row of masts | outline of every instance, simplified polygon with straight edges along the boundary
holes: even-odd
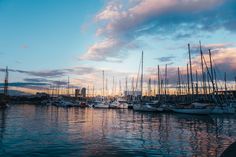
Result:
[[[212,54],[210,48],[208,51],[209,61],[207,65],[206,57],[203,53],[201,42],[199,40],[200,62],[201,66],[200,71],[200,75],[198,69],[193,70],[191,51],[190,44],[188,44],[188,62],[186,68],[186,72],[182,73],[182,71],[178,66],[177,71],[177,80],[176,95],[190,95],[191,101],[197,95],[203,95],[205,96],[210,93],[214,93],[219,90],[219,86],[217,80],[216,70],[213,66]],[[131,83],[131,90],[128,90],[128,77],[125,77],[125,92],[132,91],[132,96],[138,89],[139,72],[141,71],[140,84],[140,89],[141,95],[145,95],[149,96],[156,95],[164,95],[166,100],[166,95],[170,94],[170,90],[168,77],[168,68],[166,63],[164,70],[164,78],[161,78],[161,72],[159,64],[157,67],[157,79],[153,79],[149,78],[148,83],[146,94],[144,94],[143,86],[144,78],[143,63],[144,55],[142,50],[141,60],[138,75],[136,79],[132,76]],[[56,95],[65,94],[69,95],[73,94],[74,90],[70,85],[70,78],[68,77],[66,93],[61,91],[66,91],[62,86],[61,90],[60,82],[59,80],[57,85],[50,85],[47,93],[51,93],[52,96]],[[112,82],[112,90],[110,95],[108,89],[108,80],[105,76],[105,73],[103,69],[102,74],[102,91],[100,95],[105,96],[117,94],[117,87],[114,76]],[[8,95],[8,67],[6,67],[4,83],[4,95]],[[87,86],[87,92],[89,96],[96,96],[94,84],[91,89]],[[226,92],[229,88],[227,84],[227,75],[225,71],[224,76],[224,89]],[[120,79],[119,81],[119,94],[117,95],[122,95],[122,84]],[[236,88],[236,76],[235,78],[235,90]],[[154,83],[154,89],[151,88]],[[186,74],[186,78],[182,78],[185,76]],[[201,76],[201,79],[198,77]]]
[[[188,44],[188,57],[187,70],[186,68],[187,74],[187,85],[183,86],[185,83],[181,80],[183,79],[181,75],[180,69],[178,66],[177,71],[177,91],[177,95],[190,95],[190,100],[193,101],[199,94],[202,95],[207,98],[208,100],[207,95],[212,94],[217,94],[218,90],[219,90],[217,80],[216,70],[213,67],[213,62],[210,48],[208,51],[209,61],[207,64],[206,55],[203,55],[202,46],[200,41],[199,40],[200,57],[201,63],[200,61],[201,67],[201,79],[199,79],[199,72],[197,68],[194,72],[193,70],[191,53],[190,44]],[[162,91],[164,87],[164,98],[166,99],[166,97],[168,89],[167,64],[165,65],[164,80],[160,78],[160,68],[158,64],[157,69],[158,95],[163,95]],[[143,53],[142,51],[141,60],[141,78],[140,82],[141,86],[140,85],[141,91],[141,95],[143,95]],[[227,93],[227,84],[226,71],[224,74],[224,89]],[[149,77],[148,84],[148,96],[152,95],[151,94],[151,80]],[[236,89],[236,76],[235,78],[235,91]],[[194,78],[194,74],[195,72],[195,81]],[[201,86],[199,86],[199,83],[201,83]],[[155,87],[154,88],[154,94],[155,92]],[[154,81],[154,86],[155,86],[155,82]]]

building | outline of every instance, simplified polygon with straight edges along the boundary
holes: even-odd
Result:
[[[78,98],[80,95],[80,89],[75,89],[75,98]]]
[[[81,91],[81,95],[84,99],[86,96],[86,88],[82,88]]]
[[[75,97],[78,98],[82,98],[80,97],[85,98],[86,96],[86,88],[82,88],[81,90],[79,89],[75,89]]]

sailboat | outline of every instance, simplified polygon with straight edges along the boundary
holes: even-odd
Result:
[[[210,103],[206,102],[200,102],[193,100],[194,92],[193,81],[192,68],[191,57],[190,48],[190,44],[188,44],[189,61],[190,69],[190,78],[192,91],[191,96],[191,102],[187,103],[179,104],[178,103],[175,107],[171,108],[171,110],[178,113],[193,114],[202,114],[206,115],[207,114],[211,114],[214,107]],[[201,47],[201,45],[200,44],[201,58],[202,63],[203,61]],[[202,64],[202,72],[203,70],[203,63]],[[196,93],[197,95],[197,90]]]
[[[142,99],[143,87],[143,52],[142,50],[141,63],[141,81],[140,79],[141,87],[141,96],[140,101],[134,104],[133,105],[133,110],[136,111],[151,112],[158,111],[156,107],[152,106],[150,103],[146,102],[145,103]]]
[[[212,112],[213,108],[212,106],[206,103],[200,103],[194,102],[196,103],[186,104],[179,104],[174,108],[170,109],[173,111],[178,113],[193,114],[210,114]]]
[[[115,109],[128,109],[129,106],[126,100],[122,98],[117,98],[116,100],[110,103],[109,107]]]
[[[109,104],[105,98],[104,95],[104,70],[102,71],[103,79],[103,87],[102,92],[103,96],[102,94],[103,98],[102,96],[102,102],[101,100],[99,104],[98,102],[95,106],[94,104],[94,108],[98,108],[107,109],[109,108]]]
[[[104,100],[101,101],[95,105],[94,104],[94,108],[98,108],[107,109],[109,108],[109,103]]]

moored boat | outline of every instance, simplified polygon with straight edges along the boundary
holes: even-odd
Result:
[[[115,109],[128,109],[129,106],[127,102],[123,99],[122,98],[118,98],[118,99],[110,103],[109,107]]]
[[[143,102],[135,104],[133,106],[133,110],[136,111],[150,112],[154,112],[159,110],[155,107],[154,107],[147,103],[141,103]]]
[[[102,101],[100,102],[95,105],[94,104],[94,108],[99,108],[108,109],[109,108],[109,104],[105,101]]]
[[[182,104],[175,106],[177,107],[171,108],[172,111],[177,113],[192,114],[198,114],[202,115],[207,114],[211,114],[211,113],[213,109],[213,107],[209,104],[205,103],[201,103],[195,102],[196,103],[186,104]]]

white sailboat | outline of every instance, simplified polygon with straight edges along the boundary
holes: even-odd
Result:
[[[109,108],[109,104],[105,98],[104,95],[104,70],[102,71],[103,79],[103,84],[102,95],[103,93],[102,101],[101,101],[94,106],[94,108],[98,108],[107,109]]]
[[[157,108],[156,108],[150,105],[152,104],[145,102],[142,101],[143,85],[143,52],[142,50],[141,63],[141,79],[140,81],[141,85],[140,83],[141,87],[141,100],[138,102],[134,104],[133,105],[133,109],[134,111],[138,111],[149,112],[158,111]]]
[[[94,108],[98,108],[107,109],[109,108],[109,104],[104,100],[102,101],[101,102],[96,104],[94,107]]]
[[[136,104],[133,105],[133,109],[136,111],[149,112],[154,112],[159,110],[155,107],[154,107],[147,103],[141,103],[143,102]]]
[[[115,109],[128,109],[129,106],[127,102],[125,102],[127,101],[122,98],[118,98],[118,99],[110,103],[109,107]]]
[[[195,102],[191,102],[193,103],[185,104],[179,104],[175,107],[171,108],[171,110],[178,113],[191,114],[207,114],[211,114],[213,109],[213,106],[209,103]],[[190,73],[191,89],[192,87],[191,93],[192,91],[191,96],[195,95],[194,94],[193,78],[192,75],[192,66],[191,57],[190,48],[190,44],[188,44],[189,61],[190,69]],[[200,44],[201,59],[202,71],[202,75],[203,73],[203,60],[202,56],[201,43]],[[196,87],[196,94],[198,93],[198,89]],[[197,77],[197,70],[196,73],[196,80],[198,80]],[[205,90],[205,86],[203,86],[204,88]],[[178,70],[179,72],[179,69]],[[198,85],[197,86],[198,88]],[[193,98],[192,99],[193,101]]]

